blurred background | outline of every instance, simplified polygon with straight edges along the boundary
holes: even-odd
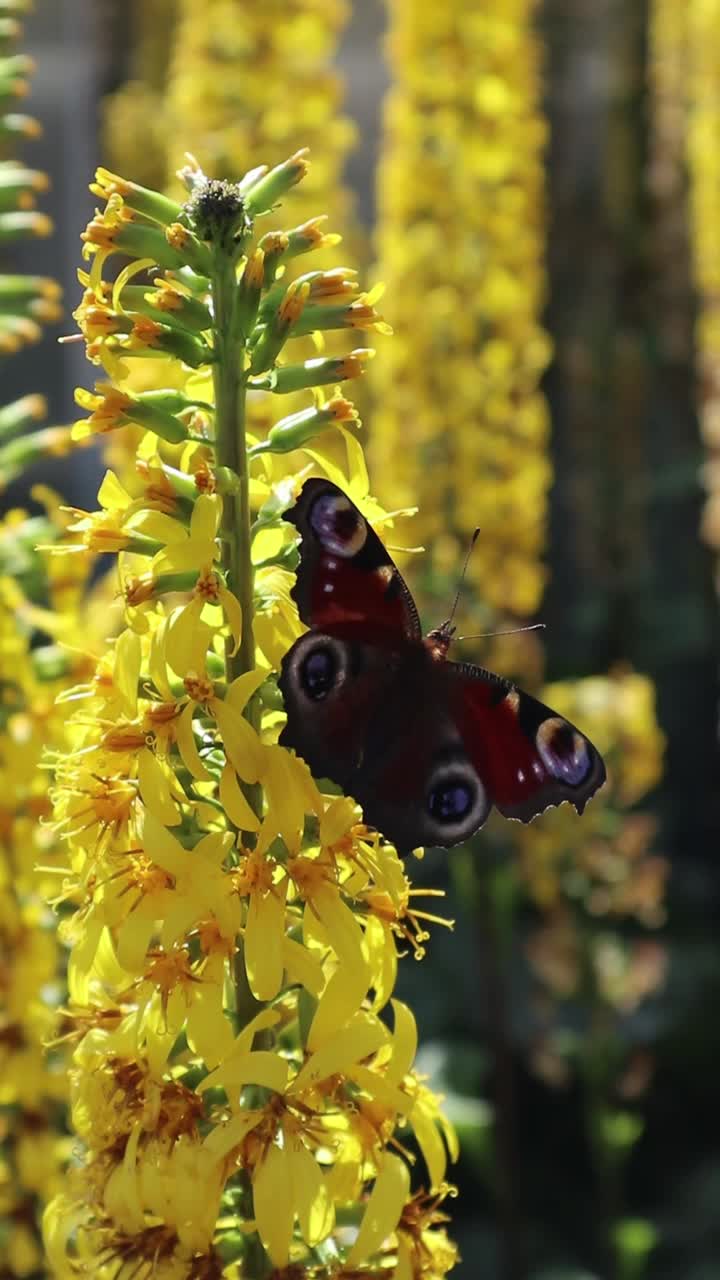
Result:
[[[37,61],[29,109],[45,131],[24,153],[53,183],[41,204],[56,224],[52,237],[5,247],[3,268],[59,278],[65,292],[66,317],[2,366],[2,404],[36,390],[48,397],[51,424],[74,419],[73,388],[94,383],[79,346],[57,346],[78,297],[79,235],[95,205],[86,187],[98,162],[148,185],[167,187],[187,149],[211,172],[231,176],[309,144],[314,164],[298,217],[326,211],[344,238],[336,259],[388,284],[382,308],[396,335],[378,339],[378,354],[361,396],[373,492],[390,508],[418,505],[411,539],[427,551],[400,561],[429,628],[446,616],[469,533],[482,528],[458,620],[467,634],[543,620],[547,631],[468,642],[463,655],[512,676],[576,721],[608,757],[611,781],[581,819],[556,809],[526,829],[500,821],[449,858],[431,853],[411,871],[417,885],[444,883],[454,932],[435,928],[423,962],[402,965],[399,995],[413,1005],[423,1037],[422,1066],[444,1093],[462,1140],[452,1227],[462,1249],[457,1280],[716,1280],[720,1273],[720,1154],[715,1129],[720,961],[718,953],[718,549],[720,545],[720,0],[445,0],[437,7],[415,0],[207,0],[201,5],[175,0],[37,0],[22,46]],[[85,451],[12,478],[1,497],[6,508],[26,501],[31,483],[49,479],[71,503],[92,508],[103,465],[99,452]]]

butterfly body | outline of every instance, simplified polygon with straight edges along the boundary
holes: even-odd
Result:
[[[310,627],[284,658],[280,680],[288,718],[280,742],[298,752],[317,776],[330,778],[361,803],[366,818],[404,853],[421,844],[449,847],[469,837],[484,823],[493,804],[505,815],[527,821],[550,805],[569,799],[579,812],[606,777],[602,760],[592,744],[571,724],[501,677],[467,663],[450,662],[447,657],[454,629],[447,623],[423,637],[413,598],[379,538],[351,500],[330,481],[308,480],[294,508],[285,516],[301,531],[301,558],[294,595],[303,621]]]

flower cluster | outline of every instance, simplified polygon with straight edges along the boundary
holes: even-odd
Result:
[[[417,502],[422,513],[420,528],[437,574],[456,566],[475,526],[483,531],[467,572],[490,610],[526,615],[536,610],[545,578],[540,559],[551,470],[546,451],[549,416],[537,384],[550,356],[550,343],[538,320],[544,294],[542,153],[546,129],[540,110],[539,46],[531,27],[531,0],[494,0],[490,5],[453,0],[441,5],[412,5],[391,1],[389,47],[394,80],[385,111],[385,141],[379,169],[379,271],[392,290],[395,339],[388,354],[376,364],[378,400],[373,423],[373,457],[394,501],[404,506]]]
[[[208,0],[201,8],[187,0],[179,0],[169,42],[166,12],[142,18],[146,63],[157,40],[156,27],[162,27],[164,48],[170,48],[168,69],[163,68],[163,94],[149,88],[147,74],[123,87],[107,104],[106,124],[112,162],[134,176],[147,171],[148,155],[156,157],[156,181],[164,187],[172,181],[176,139],[181,136],[185,149],[201,156],[208,174],[240,176],[249,154],[265,155],[273,162],[305,145],[319,156],[304,186],[291,195],[285,215],[302,221],[319,207],[327,210],[336,226],[342,227],[348,219],[349,196],[342,184],[342,169],[354,136],[354,125],[341,114],[342,86],[340,75],[329,67],[350,10],[344,0]]]
[[[399,953],[423,954],[429,921],[394,849],[365,827],[352,799],[322,793],[303,762],[277,745],[283,710],[273,671],[301,629],[290,593],[296,550],[283,516],[306,473],[316,469],[344,485],[374,522],[387,518],[370,498],[355,412],[336,384],[364,372],[365,352],[297,361],[293,341],[317,330],[383,329],[383,319],[346,269],[304,271],[288,281],[286,265],[318,245],[303,226],[263,234],[263,217],[308,170],[304,152],[268,170],[262,165],[236,183],[208,179],[193,165],[182,172],[190,196],[184,205],[101,169],[92,190],[106,201],[83,235],[89,266],[77,315],[90,359],[105,371],[94,392],[77,397],[90,414],[73,427],[78,438],[128,427],[140,434],[133,485],[107,472],[96,511],[72,513],[75,547],[117,554],[120,589],[111,640],[90,677],[65,694],[72,747],[54,761],[53,819],[68,848],[61,898],[73,911],[62,923],[69,963],[72,1119],[85,1152],[45,1216],[47,1249],[56,1275],[156,1274],[170,1280],[279,1274],[348,1277],[394,1270],[397,1276],[441,1280],[457,1257],[444,1231],[445,1168],[456,1141],[433,1093],[414,1068],[416,1029],[412,1012],[392,996]],[[281,405],[289,392],[303,392],[306,406],[256,433],[247,404],[259,391]],[[138,392],[131,370],[141,361],[156,384]]]
[[[62,1170],[71,1153],[64,1125],[67,1086],[65,1070],[56,1049],[48,1059],[44,1051],[46,1042],[58,1034],[59,1005],[64,995],[63,964],[56,943],[54,918],[44,899],[54,888],[59,842],[46,822],[51,814],[46,773],[40,769],[44,747],[63,745],[65,715],[55,700],[59,691],[83,675],[86,663],[80,652],[62,651],[46,637],[54,628],[67,640],[77,639],[77,608],[88,565],[76,560],[62,576],[49,575],[33,544],[58,537],[62,527],[55,515],[28,517],[23,511],[11,511],[0,524],[0,885],[0,1237],[3,1243],[3,1275],[23,1277],[40,1272],[43,1254],[39,1228],[42,1207],[62,1186]],[[62,625],[54,611],[62,608]],[[84,625],[93,625],[88,611]]]

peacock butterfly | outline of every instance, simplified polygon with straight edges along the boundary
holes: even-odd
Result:
[[[463,841],[484,824],[493,803],[504,816],[528,822],[550,806],[569,800],[579,813],[606,778],[603,761],[591,742],[571,723],[500,676],[471,664],[446,661],[454,629],[449,621],[423,638],[416,606],[403,579],[375,531],[348,497],[329,480],[309,479],[286,518],[301,532],[299,569],[293,595],[309,631],[298,639],[283,659],[279,683],[288,717],[279,741],[302,756],[316,776],[330,778],[361,803],[367,822],[377,827],[403,854],[422,844],[449,847]]]

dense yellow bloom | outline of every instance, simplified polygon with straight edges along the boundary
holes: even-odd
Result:
[[[118,1261],[186,1280],[217,1276],[228,1255],[241,1267],[252,1249],[276,1268],[314,1266],[311,1251],[326,1241],[344,1267],[372,1265],[390,1255],[422,1261],[435,1246],[442,1275],[455,1258],[441,1231],[413,1216],[408,1163],[398,1134],[413,1132],[423,1158],[422,1184],[440,1195],[457,1142],[438,1101],[413,1069],[418,1037],[411,1011],[394,1000],[392,1031],[382,1019],[407,942],[420,957],[436,914],[422,911],[395,850],[367,828],[352,800],[324,794],[302,760],[278,746],[282,715],[273,671],[302,628],[290,593],[294,550],[282,517],[311,468],[336,479],[357,496],[378,528],[393,520],[371,497],[353,406],[337,389],[338,378],[362,375],[367,353],[298,361],[292,344],[314,329],[386,328],[374,302],[347,269],[306,273],[288,287],[281,274],[297,228],[264,248],[251,245],[252,219],[304,176],[308,159],[300,153],[273,170],[257,169],[238,186],[209,183],[193,163],[184,173],[193,197],[184,206],[102,169],[93,189],[106,200],[86,240],[94,262],[77,315],[91,355],[113,378],[79,400],[92,415],[74,431],[142,429],[135,475],[105,474],[96,511],[72,513],[66,549],[114,549],[121,583],[109,639],[94,668],[63,693],[70,750],[54,758],[53,821],[67,848],[52,900],[64,909],[60,935],[70,945],[68,1037],[73,1046],[72,1121],[84,1148],[82,1162],[44,1217],[48,1254],[59,1277],[75,1265],[109,1279]],[[250,414],[246,460],[233,452],[247,397],[284,398],[290,392],[303,407],[260,428]],[[189,296],[163,310],[184,253],[197,280]],[[162,384],[136,391],[127,370],[132,358],[157,366]],[[113,276],[112,288],[103,278],[109,260],[122,253],[131,263]],[[223,217],[240,221],[240,242],[222,238]],[[335,1225],[350,1212],[358,1223],[354,1241]],[[146,266],[153,265],[153,293],[134,283]],[[152,312],[152,342],[137,321]],[[254,512],[237,500],[245,484]]]
[[[388,282],[393,301],[389,316],[397,335],[375,362],[372,454],[381,496],[404,507],[417,503],[421,512],[420,532],[432,561],[427,586],[440,585],[449,568],[455,571],[473,529],[482,530],[468,571],[488,609],[524,615],[537,609],[545,577],[540,557],[544,542],[546,497],[552,474],[546,451],[549,416],[538,383],[550,355],[550,344],[538,321],[544,298],[542,153],[546,130],[540,111],[539,46],[531,26],[533,6],[530,0],[505,0],[489,6],[478,0],[419,6],[391,0],[389,47],[394,80],[385,109],[386,132],[379,174],[379,275]]]
[[[64,684],[88,674],[83,654],[62,653],[53,646],[39,645],[38,625],[46,630],[54,624],[49,611],[36,607],[24,590],[48,586],[51,603],[74,599],[69,583],[43,581],[43,564],[32,550],[38,523],[18,511],[9,514],[0,527],[0,876],[0,1102],[3,1110],[0,1131],[0,1229],[4,1243],[3,1260],[11,1275],[25,1275],[43,1265],[38,1223],[43,1203],[60,1190],[71,1147],[63,1132],[62,1118],[67,1096],[66,1065],[57,1049],[48,1058],[44,1046],[57,1032],[64,982],[53,917],[42,896],[54,890],[59,859],[57,839],[47,825],[51,810],[46,773],[39,769],[45,748],[65,742],[65,715],[54,699]],[[71,644],[78,637],[71,612],[57,626]],[[61,531],[44,521],[55,536]]]

